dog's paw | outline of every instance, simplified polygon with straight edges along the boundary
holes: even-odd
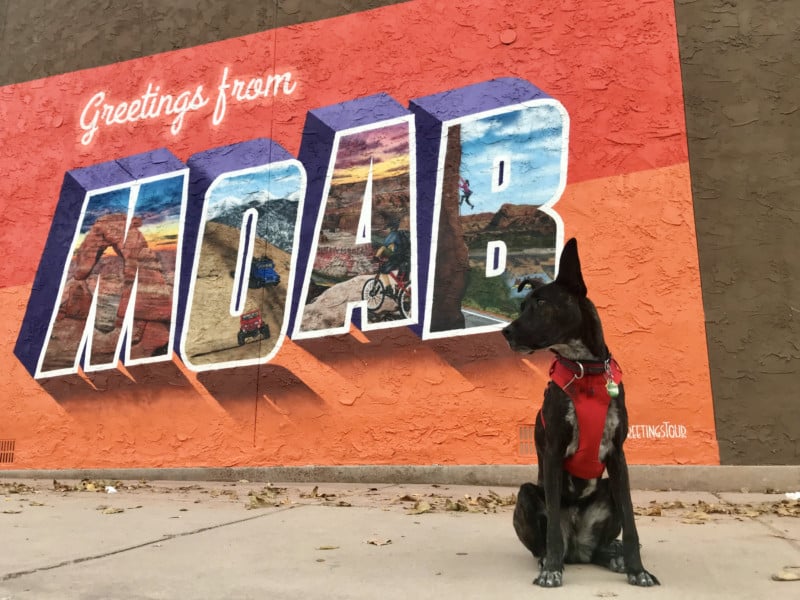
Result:
[[[592,562],[608,569],[616,573],[626,573],[627,569],[624,557],[622,544],[619,540],[615,540],[606,545],[596,548],[592,558]]]
[[[637,573],[627,573],[627,579],[629,584],[644,587],[649,587],[661,584],[657,577],[643,569],[643,570]]]
[[[562,571],[551,571],[542,569],[537,577],[534,579],[533,584],[542,587],[560,587],[562,584],[562,579],[563,575]]]
[[[607,567],[613,572],[618,573],[626,573],[626,567],[624,559],[622,556],[616,556],[609,559]]]

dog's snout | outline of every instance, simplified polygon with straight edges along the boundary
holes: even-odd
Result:
[[[512,325],[508,325],[502,329],[502,333],[504,337],[508,340],[510,340],[512,335],[511,329]]]

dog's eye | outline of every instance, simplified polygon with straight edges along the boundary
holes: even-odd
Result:
[[[546,300],[542,298],[537,298],[537,303],[538,305],[542,305],[546,304]]]

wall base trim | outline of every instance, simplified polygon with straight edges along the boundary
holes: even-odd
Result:
[[[284,483],[388,483],[517,486],[524,482],[536,480],[536,467],[515,465],[360,465],[354,466],[244,467],[224,467],[96,469],[32,470],[0,470],[0,478],[29,479],[85,479],[192,481],[235,481],[242,480]],[[800,491],[800,465],[776,466],[688,466],[666,465],[630,465],[631,486],[635,489],[689,491],[732,492]]]

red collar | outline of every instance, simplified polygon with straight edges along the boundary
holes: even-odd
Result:
[[[579,445],[576,453],[564,459],[564,468],[575,477],[586,479],[593,479],[602,476],[606,464],[599,462],[599,454],[606,417],[611,398],[606,387],[610,380],[619,385],[622,378],[622,371],[618,364],[610,355],[606,361],[573,361],[557,355],[550,368],[551,380],[569,395],[573,402],[578,423],[579,435]]]

